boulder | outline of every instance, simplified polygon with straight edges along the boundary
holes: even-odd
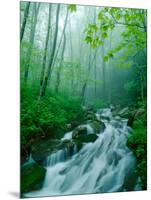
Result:
[[[81,122],[76,121],[72,121],[70,125],[70,130],[72,130],[81,124],[79,123]]]
[[[95,134],[90,134],[88,135],[80,135],[75,139],[72,141],[76,143],[78,142],[83,143],[93,142],[99,137]]]
[[[100,115],[100,117],[103,121],[104,120],[110,121],[110,117],[106,116]]]
[[[126,107],[124,108],[118,112],[118,115],[123,118],[129,118],[130,114],[131,116],[131,112],[129,108],[130,107]]]
[[[131,111],[131,112],[128,118],[128,122],[127,125],[131,127],[132,127],[135,120],[139,119],[142,115],[146,114],[146,113],[145,109],[140,108],[140,109],[135,110]]]
[[[95,114],[93,114],[95,113],[91,114],[90,113],[86,115],[85,120],[95,120],[96,118]]]
[[[42,187],[45,176],[46,170],[45,168],[41,166],[36,163],[32,163],[25,165],[21,167],[21,192],[24,193],[25,193],[41,189],[41,187]]]
[[[87,133],[87,128],[84,126],[79,126],[73,131],[72,136],[73,140],[74,139],[78,137],[80,135],[86,135]]]
[[[100,121],[94,120],[96,121],[92,121],[90,124],[94,131],[94,133],[100,133],[104,131],[105,127],[104,123]]]
[[[74,143],[77,147],[78,152],[83,146],[84,143],[95,142],[98,137],[96,134],[90,134],[88,135],[80,135],[76,138],[73,140]]]

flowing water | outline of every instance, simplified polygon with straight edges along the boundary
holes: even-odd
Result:
[[[50,155],[47,160],[47,170],[45,179],[43,184],[43,188],[38,191],[29,193],[24,196],[28,197],[49,196],[59,195],[80,194],[96,193],[113,192],[122,191],[141,190],[139,178],[135,175],[136,164],[136,160],[132,152],[128,148],[126,144],[128,137],[132,131],[127,125],[127,120],[119,117],[112,117],[111,109],[100,109],[96,114],[97,119],[101,119],[103,116],[103,121],[106,127],[103,133],[98,134],[97,140],[93,143],[89,143],[85,144],[81,150],[77,153],[76,146],[73,155],[71,159],[67,159],[69,153],[65,150],[61,150],[56,153]],[[72,132],[68,132],[62,139],[72,139]],[[92,133],[92,127],[87,124],[83,126],[87,126],[88,133]]]

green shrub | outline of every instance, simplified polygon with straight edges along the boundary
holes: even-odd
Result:
[[[21,108],[21,139],[22,144],[26,144],[31,138],[35,138],[39,137],[44,136],[52,138],[59,138],[63,136],[66,130],[66,124],[71,122],[72,121],[76,120],[80,121],[84,120],[84,116],[83,111],[80,104],[80,100],[78,98],[61,95],[51,94],[49,97],[48,95],[40,100],[36,99],[34,95],[31,90],[26,89],[26,91],[24,91],[22,95]]]
[[[128,147],[133,150],[134,153],[137,158],[138,163],[137,166],[137,173],[141,178],[142,183],[142,187],[145,191],[147,188],[147,134],[146,121],[146,117],[144,116],[142,117],[134,123],[134,133],[129,137],[128,142]]]

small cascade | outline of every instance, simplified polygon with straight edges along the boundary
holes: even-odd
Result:
[[[61,150],[49,156],[47,162],[47,171],[43,187],[41,190],[25,194],[25,197],[36,197],[45,196],[77,194],[81,194],[98,193],[107,192],[130,191],[141,190],[140,179],[136,176],[135,172],[137,163],[134,155],[127,146],[127,140],[132,131],[127,125],[127,120],[119,117],[112,117],[111,109],[99,109],[96,114],[97,117],[103,121],[105,121],[105,126],[104,133],[100,132],[95,142],[86,143],[78,153],[76,145],[74,146],[73,155],[68,159],[68,150]],[[72,132],[68,132],[70,133],[66,133],[62,140],[69,139],[71,140],[72,136]],[[93,130],[91,126],[89,125],[81,125],[87,127],[87,134],[91,134]]]
[[[61,138],[62,141],[67,140],[71,140],[72,139],[72,135],[73,131],[69,131],[71,132],[66,133],[62,139]]]
[[[49,157],[48,155],[46,166],[52,166],[60,162],[63,162],[67,160],[68,156],[68,152],[66,148],[65,149],[57,151],[58,152],[52,153]]]
[[[30,154],[28,160],[22,165],[24,166],[35,162],[33,158],[32,159],[32,154]]]

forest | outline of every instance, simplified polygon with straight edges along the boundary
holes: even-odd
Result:
[[[25,197],[69,194],[77,194],[140,190],[147,190],[147,10],[141,9],[105,7],[74,5],[41,3],[27,2],[20,2],[20,82],[21,108],[21,196]],[[94,181],[94,186],[85,187],[86,175],[85,169],[90,178],[93,169],[100,170]],[[79,161],[82,171],[78,181],[73,175],[71,180],[69,180],[75,166],[77,166]],[[115,168],[115,175],[109,176],[109,171],[105,172],[102,166],[103,161],[111,164],[103,164],[110,170],[109,166]],[[80,161],[80,155],[89,155],[87,160],[82,164]],[[90,164],[94,156],[97,160],[98,164],[94,162],[94,169]],[[122,166],[125,166],[125,176],[121,175],[117,171],[123,170]],[[132,165],[136,165],[134,171],[126,174],[126,171],[131,171]],[[107,150],[102,144],[104,140],[108,146]],[[114,161],[109,162],[109,157],[114,157]],[[60,182],[60,186],[55,187],[55,182]],[[112,186],[110,189],[108,181],[112,182]],[[116,136],[122,132],[121,138]],[[55,169],[56,176],[52,176]],[[67,177],[63,181],[64,174]],[[93,154],[99,150],[100,149],[99,153]],[[129,167],[126,166],[129,160]],[[63,165],[58,169],[59,164]],[[116,177],[120,177],[117,182]],[[106,151],[110,148],[110,152]],[[132,186],[132,182],[136,182]],[[108,174],[109,180],[106,177]]]

